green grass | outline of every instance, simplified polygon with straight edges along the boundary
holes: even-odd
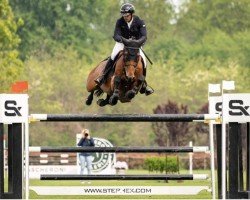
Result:
[[[50,195],[38,196],[35,192],[30,190],[30,198],[33,199],[211,199],[211,193],[206,191],[202,191],[197,195],[170,195],[172,196],[166,195],[142,195],[138,196],[128,195],[127,196],[123,195],[117,196],[119,195],[110,196],[112,195],[88,196],[58,196]],[[116,180],[104,181],[94,180],[96,181],[91,181],[91,186],[149,186],[210,186],[210,180],[204,180],[184,181],[178,182],[180,181],[170,181],[167,183],[164,181],[151,181],[153,180],[145,181],[125,181],[127,180],[120,181]],[[33,186],[85,186],[79,182],[81,181],[43,181],[32,179],[30,181],[30,185]],[[125,174],[148,174],[148,171],[142,170],[128,170]],[[198,171],[194,171],[195,174],[199,173],[204,174],[210,174],[210,170],[200,170]],[[181,171],[180,174],[187,174],[189,171]]]

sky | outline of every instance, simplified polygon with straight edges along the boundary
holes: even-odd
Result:
[[[175,5],[175,10],[178,14],[179,10],[179,6],[185,2],[189,0],[168,0],[169,2]]]

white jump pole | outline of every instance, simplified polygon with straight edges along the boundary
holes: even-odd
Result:
[[[26,189],[25,193],[25,196],[26,200],[30,199],[29,198],[29,118],[27,118],[27,120],[25,124],[25,191]]]
[[[8,169],[6,163],[6,156],[7,158],[6,153],[6,141],[3,137],[3,145],[4,153],[3,151],[4,158],[3,163],[4,161],[3,167],[4,165],[4,177],[6,173],[6,169]]]
[[[209,132],[210,148],[210,160],[211,176],[211,181],[212,195],[212,199],[216,199],[215,188],[215,169],[214,152],[214,138],[213,134],[214,136],[213,129],[213,124],[210,120],[209,125]]]
[[[209,123],[209,136],[210,154],[210,161],[211,179],[211,185],[212,195],[212,199],[216,199],[215,179],[215,172],[214,149],[214,136],[213,127],[214,121],[210,120]],[[211,102],[209,101],[210,99],[210,93],[221,93],[220,84],[209,84],[208,87],[208,93],[209,109],[211,112]],[[214,113],[210,113],[209,111],[209,114],[216,114]]]
[[[226,199],[226,175],[227,171],[226,164],[226,150],[227,152],[226,145],[226,122],[224,118],[225,113],[223,108],[222,110],[222,199]],[[223,103],[223,94],[224,90],[234,90],[235,88],[234,81],[224,81],[223,79],[222,84],[222,106],[224,107],[225,105]]]

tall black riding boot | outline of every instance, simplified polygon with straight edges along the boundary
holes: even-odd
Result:
[[[145,80],[143,84],[141,90],[140,88],[140,93],[143,94],[145,93],[146,97],[147,96],[151,94],[155,92],[154,91],[152,87],[148,86],[146,80]],[[144,65],[143,70],[143,74],[146,79],[146,69]]]
[[[155,92],[154,91],[152,87],[148,86],[146,81],[144,81],[143,85],[140,91],[141,94],[145,93],[146,97],[147,96],[151,94]]]
[[[109,72],[112,68],[113,64],[113,60],[110,58],[109,58],[103,71],[103,74],[96,79],[95,82],[96,84],[100,86],[107,80],[104,79],[106,79]]]

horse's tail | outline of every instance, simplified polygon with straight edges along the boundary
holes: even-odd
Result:
[[[98,97],[99,97],[104,93],[102,89],[101,90],[100,88],[96,90],[94,94]]]

